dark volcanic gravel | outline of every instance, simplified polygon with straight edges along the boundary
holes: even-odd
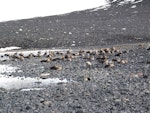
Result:
[[[90,112],[99,113],[142,113],[140,112],[146,113],[150,112],[150,62],[150,58],[149,43],[138,43],[140,44],[128,45],[121,45],[105,48],[99,48],[76,50],[70,50],[61,54],[61,52],[54,52],[51,58],[53,60],[46,62],[40,62],[47,58],[46,56],[35,57],[31,58],[26,58],[22,61],[17,58],[17,60],[1,62],[3,64],[10,64],[10,63],[14,66],[19,66],[22,72],[11,73],[14,76],[39,77],[45,79],[58,77],[63,79],[66,78],[71,82],[65,83],[51,84],[44,89],[39,91],[34,90],[32,91],[21,91],[21,89],[15,89],[7,91],[8,90],[2,89],[0,90],[1,108],[1,112],[5,112],[22,113],[26,112],[41,113],[47,113],[51,112],[60,113],[92,113]],[[67,57],[60,59],[63,56],[68,56],[72,56],[71,60]],[[49,73],[49,76],[40,76],[44,73]],[[109,64],[113,63],[115,67],[110,67]],[[107,65],[107,60],[109,61]]]
[[[149,0],[143,0],[143,2],[136,4],[136,8],[130,8],[135,4],[128,4],[121,6],[116,5],[115,3],[107,10],[102,9],[97,11],[92,12],[89,10],[78,12],[74,12],[66,15],[52,16],[49,17],[29,19],[23,20],[0,23],[0,47],[17,46],[24,48],[36,48],[65,47],[72,47],[73,41],[75,41],[75,47],[97,46],[119,44],[132,43],[145,42],[150,41],[150,13],[149,14],[150,8],[150,4]]]
[[[112,4],[112,6],[106,10],[101,9],[93,12],[90,12],[94,9],[79,12],[75,12],[65,15],[46,17],[6,22],[0,23],[0,47],[17,46],[22,47],[22,49],[27,49],[60,48],[70,48],[70,51],[55,51],[50,53],[50,55],[41,55],[40,52],[37,56],[32,55],[28,58],[24,58],[24,55],[20,54],[19,49],[13,56],[9,56],[10,59],[3,61],[0,60],[0,65],[7,65],[7,64],[18,67],[18,71],[12,73],[8,76],[21,77],[38,77],[43,80],[47,80],[49,78],[55,78],[66,79],[70,82],[65,83],[51,84],[45,86],[43,90],[38,90],[24,91],[21,89],[13,89],[9,90],[0,88],[0,113],[150,113],[150,23],[150,0],[145,0],[136,4],[136,8],[131,8],[134,4],[129,3],[122,6],[116,4],[122,0],[119,0]]]

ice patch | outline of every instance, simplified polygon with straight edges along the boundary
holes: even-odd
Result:
[[[17,89],[21,90],[25,89],[32,90],[39,88],[41,89],[42,87],[47,86],[51,84],[64,83],[69,82],[65,79],[61,80],[58,78],[53,78],[43,79],[36,77],[38,78],[24,77],[10,77],[1,75],[0,78],[0,88],[3,88],[8,90]]]
[[[11,47],[0,48],[0,52],[12,50],[17,50],[22,48],[20,47],[13,46]]]
[[[36,91],[40,90],[44,90],[46,88],[30,88],[28,89],[23,89],[20,91],[29,91],[38,90]]]
[[[61,80],[58,78],[54,78],[42,79],[38,77],[34,78],[28,77],[19,77],[7,76],[7,75],[12,73],[19,69],[19,68],[8,65],[0,65],[0,88],[3,88],[7,90],[17,89],[24,90],[26,89],[26,91],[29,90],[37,90],[45,87],[46,86],[50,85],[51,84],[64,83],[69,82],[65,79]]]

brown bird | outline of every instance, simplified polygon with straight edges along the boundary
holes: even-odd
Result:
[[[22,61],[24,60],[24,56],[19,56],[18,59]]]
[[[106,63],[105,67],[113,68],[115,66],[113,62],[109,63]]]
[[[62,70],[62,66],[58,65],[55,65],[55,66],[50,67],[50,69],[55,70]]]
[[[41,60],[41,62],[51,62],[53,60],[50,58],[45,59]]]
[[[38,51],[37,56],[37,57],[41,57],[42,56],[41,51]]]
[[[30,58],[36,56],[32,53],[28,54],[30,55],[25,56],[25,58]]]

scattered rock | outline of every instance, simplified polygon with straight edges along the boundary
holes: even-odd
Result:
[[[20,28],[19,31],[23,31],[24,30]]]
[[[92,65],[92,63],[88,61],[87,60],[86,65],[87,67],[91,67]]]
[[[42,73],[40,76],[40,78],[45,79],[51,74],[47,73]]]
[[[47,106],[51,106],[51,103],[53,102],[49,101],[44,101],[43,104]]]
[[[84,77],[84,81],[90,81],[91,80],[90,77]]]
[[[121,60],[120,63],[123,64],[127,64],[129,62],[126,60]]]
[[[69,35],[73,34],[71,33],[73,32],[69,32]]]

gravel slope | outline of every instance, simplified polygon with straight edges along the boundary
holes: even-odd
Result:
[[[17,46],[24,48],[36,48],[65,47],[71,47],[75,45],[77,47],[82,46],[80,47],[92,46],[120,44],[131,43],[145,42],[150,41],[150,23],[150,12],[149,14],[150,8],[150,4],[149,0],[144,0],[142,2],[135,4],[129,4],[121,6],[116,5],[116,3],[112,4],[112,6],[107,10],[100,9],[100,10],[92,12],[93,9],[79,12],[74,12],[70,14],[58,16],[43,17],[39,18],[30,19],[0,23],[0,47]],[[133,5],[136,5],[136,7],[132,8]]]

